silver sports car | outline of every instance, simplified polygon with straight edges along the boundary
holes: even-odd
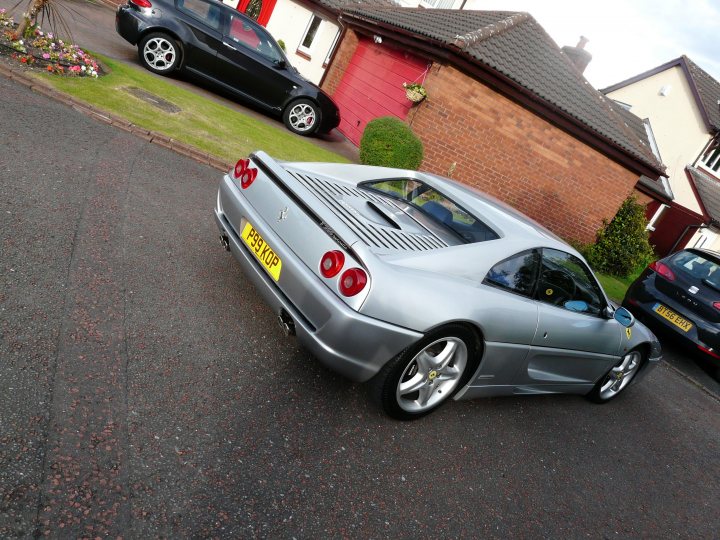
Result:
[[[450,180],[422,172],[364,166],[321,163],[280,163],[261,151],[241,161],[221,180],[215,213],[223,245],[230,250],[276,314],[286,334],[294,334],[325,365],[355,381],[369,381],[385,412],[398,419],[412,419],[425,415],[449,399],[515,394],[573,393],[586,395],[595,402],[608,402],[650,370],[662,359],[659,341],[625,309],[613,307],[582,257],[571,247],[527,217],[489,197]]]

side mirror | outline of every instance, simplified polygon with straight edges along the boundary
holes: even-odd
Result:
[[[614,311],[613,317],[618,323],[627,328],[632,327],[635,323],[635,319],[633,315],[627,309],[623,307],[619,307]]]
[[[284,60],[278,60],[274,62],[274,67],[279,70],[288,68],[287,67],[287,62]]]

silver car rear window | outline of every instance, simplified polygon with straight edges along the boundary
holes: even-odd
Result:
[[[413,179],[391,179],[361,183],[358,187],[382,194],[393,199],[408,203],[412,209],[409,213],[415,218],[424,217],[442,225],[450,230],[465,242],[470,243],[480,242],[499,238],[499,235],[479,219],[453,200],[423,182]]]

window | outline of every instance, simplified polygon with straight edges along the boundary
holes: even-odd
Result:
[[[599,315],[604,307],[603,296],[592,274],[585,264],[575,256],[558,250],[548,249],[543,249],[540,276],[537,288],[536,298],[543,302],[573,311]]]
[[[228,33],[228,37],[236,43],[259,53],[271,61],[276,63],[284,59],[284,56],[275,42],[265,30],[243,17],[239,15],[231,15]]]
[[[714,172],[720,172],[720,139],[716,138],[709,146],[701,158],[701,162],[704,167]]]
[[[403,210],[420,222],[451,233],[455,237],[466,243],[480,242],[500,238],[497,234],[489,227],[452,200],[425,183],[412,179],[396,179],[368,182],[362,183],[361,187],[378,192],[408,204]]]
[[[219,7],[203,0],[178,0],[177,5],[179,10],[199,19],[218,31],[222,29],[223,13]]]
[[[539,267],[540,259],[540,255],[538,250],[532,250],[521,253],[503,261],[493,267],[488,273],[484,281],[484,283],[504,289],[519,294],[530,297],[532,295]]]
[[[714,261],[709,260],[700,254],[689,251],[681,251],[670,259],[669,264],[673,270],[682,272],[688,277],[694,278],[716,289],[720,290],[720,266]]]
[[[312,15],[311,19],[306,29],[302,39],[298,47],[298,51],[309,55],[313,44],[322,21],[322,19],[316,15]]]

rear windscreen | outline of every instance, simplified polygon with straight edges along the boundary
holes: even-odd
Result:
[[[412,179],[394,179],[362,183],[359,187],[382,193],[394,199],[407,203],[423,217],[443,226],[451,231],[465,242],[471,243],[500,238],[497,234],[484,223],[471,214],[458,204],[435,189],[420,181]],[[415,212],[410,213],[415,217]]]
[[[720,265],[713,261],[708,259],[697,253],[686,251],[681,251],[670,259],[670,265],[673,270],[682,272],[687,276],[693,277],[700,281],[702,281],[706,284],[720,290]]]

